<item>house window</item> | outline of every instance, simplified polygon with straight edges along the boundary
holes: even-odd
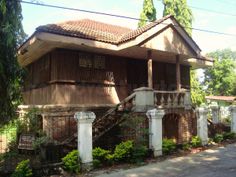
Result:
[[[83,53],[80,53],[79,56],[79,66],[81,67],[92,68],[93,64],[91,55]]]
[[[94,58],[94,68],[99,69],[105,69],[105,56],[95,55]]]
[[[90,68],[101,69],[105,69],[105,56],[97,55],[92,56],[91,54],[83,53],[79,53],[79,66],[81,67]]]

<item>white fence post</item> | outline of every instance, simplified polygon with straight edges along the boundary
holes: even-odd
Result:
[[[208,109],[203,107],[199,107],[198,109],[197,107],[197,135],[201,138],[202,144],[203,145],[209,144],[208,143],[208,133],[207,118]]]
[[[211,105],[210,107],[212,111],[212,122],[216,124],[216,123],[220,123],[219,122],[220,111],[219,106],[215,105]]]
[[[149,119],[149,148],[153,149],[154,155],[154,157],[161,156],[162,154],[162,119],[164,116],[165,112],[164,110],[160,110],[154,109],[152,110],[148,110],[146,114]]]
[[[76,112],[74,116],[74,117],[77,121],[78,129],[78,149],[80,157],[82,164],[82,168],[88,170],[90,170],[92,166],[93,157],[92,156],[92,124],[96,117],[96,115],[92,112]]]
[[[233,106],[230,106],[231,120],[231,132],[232,132],[236,133],[236,105],[232,105]]]

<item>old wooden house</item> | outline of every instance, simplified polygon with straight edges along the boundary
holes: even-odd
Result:
[[[142,87],[152,88],[154,95],[154,106],[158,108],[161,107],[166,110],[167,118],[163,120],[164,126],[164,134],[168,137],[175,137],[177,141],[182,142],[189,139],[195,131],[196,123],[194,116],[194,111],[190,108],[186,109],[184,102],[187,98],[190,104],[189,92],[191,88],[190,83],[190,68],[199,68],[212,65],[212,60],[208,59],[201,55],[201,51],[199,47],[180,25],[173,16],[168,16],[140,28],[134,30],[124,27],[108,24],[87,19],[75,21],[69,21],[62,23],[39,26],[26,42],[21,45],[18,52],[18,60],[21,66],[27,69],[28,75],[24,85],[23,92],[24,105],[18,106],[22,112],[32,107],[38,107],[41,111],[41,115],[42,127],[49,135],[58,140],[64,140],[72,134],[76,128],[76,124],[73,118],[73,114],[77,111],[86,110],[94,111],[98,117],[94,124],[97,126],[102,121],[97,135],[102,135],[120,121],[116,118],[111,119],[110,113],[128,107],[132,110],[135,105],[135,98],[134,89]],[[55,130],[51,134],[50,130]]]

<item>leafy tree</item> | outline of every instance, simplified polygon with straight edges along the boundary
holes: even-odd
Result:
[[[20,97],[19,85],[21,80],[22,72],[17,62],[16,56],[17,50],[17,46],[21,43],[25,36],[22,26],[21,22],[22,18],[21,11],[21,6],[20,2],[13,0],[0,0],[0,50],[0,99],[0,117],[1,121],[7,120],[13,116],[15,112],[16,107]]]
[[[191,97],[193,105],[198,106],[205,102],[205,93],[202,86],[198,80],[196,73],[193,69],[190,73],[191,79]]]
[[[185,29],[190,36],[191,36],[192,31],[191,26],[192,28],[193,15],[191,9],[188,7],[187,2],[186,0],[163,0],[164,7],[163,16],[169,15],[170,14],[174,16],[177,20]]]
[[[147,21],[155,21],[156,19],[156,10],[153,3],[153,0],[144,0],[143,5],[143,9],[140,16],[140,20],[138,24],[139,27],[141,27],[145,25]]]
[[[214,58],[215,60],[213,67],[209,68],[205,70],[205,79],[204,83],[205,83],[209,92],[209,94],[218,95],[236,95],[235,93],[236,87],[235,89],[236,83],[235,85],[236,71],[236,57],[235,52],[232,51],[228,49],[224,49],[226,50],[218,50],[214,52],[208,54],[208,56]]]

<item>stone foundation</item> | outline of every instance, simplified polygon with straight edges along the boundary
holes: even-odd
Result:
[[[112,105],[98,106],[93,106],[87,107],[76,105],[20,105],[19,108],[19,116],[20,118],[25,115],[28,111],[34,108],[38,109],[37,110],[37,114],[42,118],[42,128],[46,135],[57,142],[62,142],[76,133],[77,133],[77,125],[76,121],[74,117],[75,112],[84,111],[92,111],[98,116],[102,116],[111,106]]]
[[[20,117],[24,115],[27,111],[33,108],[38,108],[38,113],[42,118],[42,128],[45,133],[54,140],[58,142],[62,142],[77,133],[77,125],[74,116],[75,112],[84,111],[91,111],[95,113],[97,118],[103,116],[106,111],[111,108],[112,105],[96,106],[92,106],[88,107],[76,105],[38,105],[34,106],[24,105],[19,106],[19,111]],[[178,144],[190,141],[192,136],[197,135],[197,121],[196,117],[195,112],[191,110],[179,109],[166,109],[164,118],[162,119],[163,123],[163,138],[174,138]],[[143,122],[138,123],[140,128],[140,131],[135,132],[128,129],[120,128],[120,126],[114,128],[117,130],[111,130],[107,133],[105,135],[104,143],[96,143],[100,145],[105,143],[110,139],[117,137],[114,142],[117,144],[119,140],[123,141],[129,139],[134,139],[139,136],[146,137],[141,129],[148,129],[149,126],[147,117],[146,117],[145,113],[133,113],[130,115],[139,116],[143,116]],[[103,137],[101,137],[101,141],[103,141]],[[110,140],[112,142],[114,140]]]

